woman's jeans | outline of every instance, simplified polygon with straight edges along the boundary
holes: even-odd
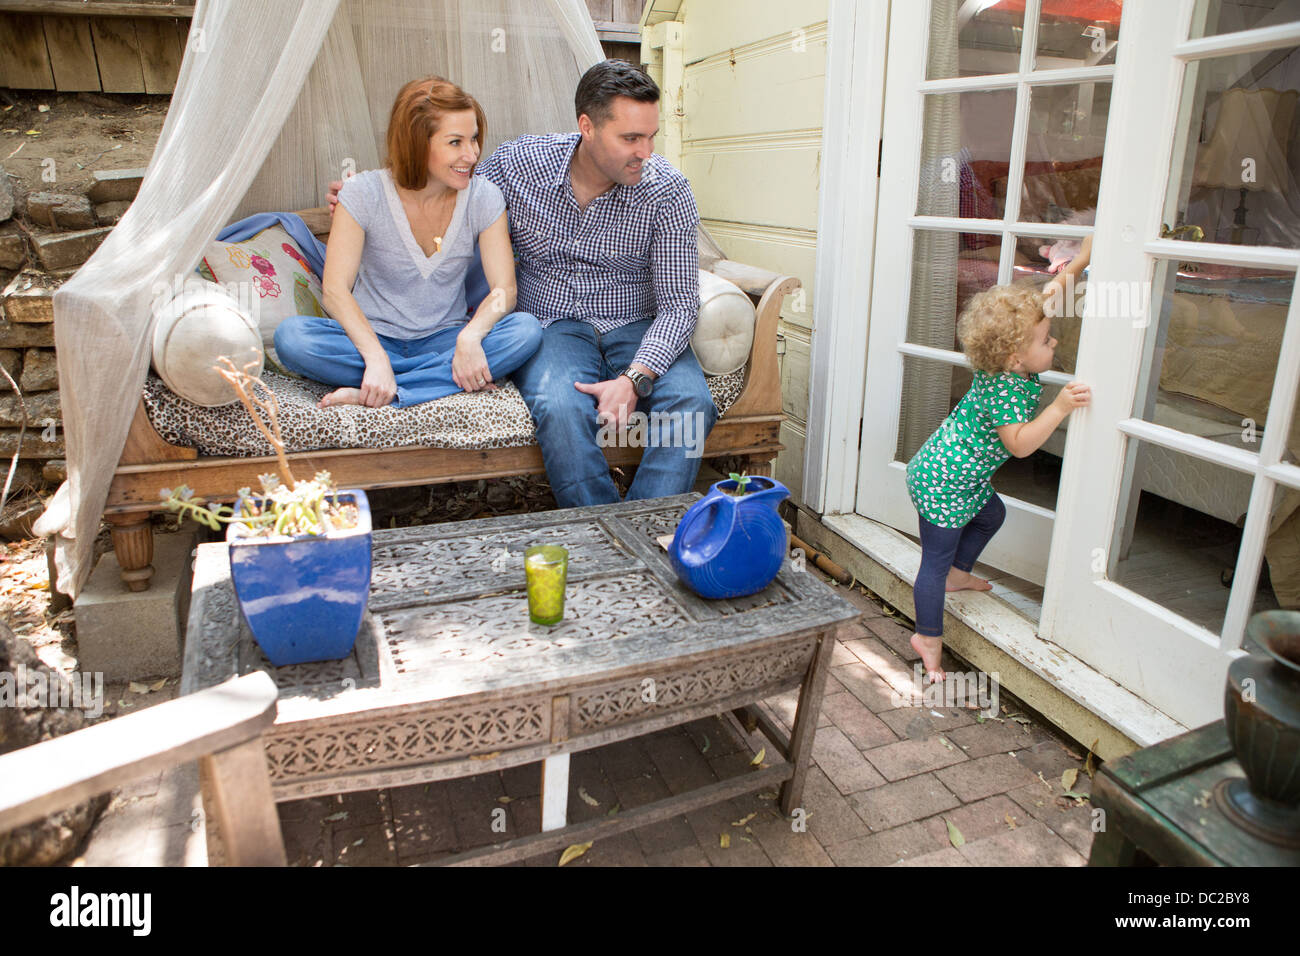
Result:
[[[995,492],[983,507],[963,528],[941,528],[918,515],[922,550],[921,564],[914,586],[915,622],[917,634],[930,637],[941,637],[943,633],[943,612],[948,571],[952,568],[970,572],[980,554],[1003,523],[1006,514],[1005,507]]]
[[[287,318],[277,326],[274,338],[278,360],[286,369],[316,381],[340,387],[361,387],[366,364],[340,324],[332,319],[300,315]],[[464,326],[454,326],[418,339],[407,340],[377,336],[389,359],[398,387],[393,407],[405,407],[442,398],[463,390],[452,379],[452,364],[457,336]],[[532,356],[542,341],[542,330],[534,315],[516,311],[500,319],[483,339],[482,345],[493,381],[499,383]]]

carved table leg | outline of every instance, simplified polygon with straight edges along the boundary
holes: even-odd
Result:
[[[257,738],[199,759],[201,782],[204,786],[205,823],[216,840],[209,839],[209,864],[237,866],[286,866],[286,857],[281,830],[268,772],[262,738]]]
[[[541,801],[541,828],[543,832],[562,828],[567,825],[567,808],[569,785],[570,754],[562,753],[543,759]],[[567,694],[552,698],[551,729],[551,741],[556,744],[567,740],[569,736],[570,699]]]
[[[823,695],[836,638],[836,630],[829,630],[820,635],[819,644],[800,690],[798,703],[790,740],[788,760],[794,767],[793,776],[781,786],[780,803],[782,813],[788,817],[801,805],[805,778],[810,760],[815,729],[819,718]]]
[[[548,757],[543,760],[542,781],[542,792],[541,831],[548,831],[562,828],[567,825],[567,806],[569,787],[569,776],[570,754],[566,753]]]
[[[114,551],[121,569],[121,578],[130,590],[138,592],[148,590],[155,570],[152,566],[153,552],[153,537],[148,513],[140,514],[133,513],[105,516],[110,525]]]

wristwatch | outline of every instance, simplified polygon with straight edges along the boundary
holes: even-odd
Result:
[[[636,370],[629,366],[621,374],[628,377],[632,381],[636,395],[640,398],[647,398],[652,394],[653,388],[653,379],[644,373]]]

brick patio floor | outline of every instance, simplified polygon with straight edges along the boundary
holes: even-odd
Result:
[[[1073,790],[1086,794],[1090,783],[1079,756],[1005,699],[998,719],[979,719],[979,712],[961,707],[896,706],[913,686],[910,631],[890,619],[870,596],[841,589],[864,613],[842,631],[834,653],[803,803],[803,826],[780,815],[773,791],[745,796],[598,842],[568,866],[885,866],[1084,865],[1092,841],[1090,804],[1063,797],[1062,772],[1080,770]],[[292,866],[402,865],[431,861],[472,847],[537,832],[540,825],[540,764],[457,780],[280,804],[284,842]],[[572,755],[568,817],[573,822],[591,819],[745,772],[767,738],[745,733],[732,716],[703,719],[623,743]],[[201,828],[194,825],[193,766],[120,792],[94,832],[83,859],[86,865],[202,863]],[[793,691],[760,705],[788,731],[797,700]],[[516,865],[555,866],[561,854],[555,851]]]
[[[569,866],[712,865],[719,866],[994,865],[1083,865],[1092,840],[1090,807],[1062,796],[1061,773],[1082,764],[1058,739],[1032,723],[1007,718],[978,720],[978,710],[895,705],[913,686],[910,632],[884,615],[883,609],[865,594],[842,589],[864,612],[858,621],[844,629],[835,650],[804,799],[803,828],[779,815],[774,791],[746,796],[598,842]],[[430,861],[471,847],[536,832],[540,824],[540,764],[454,781],[299,801],[280,806],[288,859],[295,865],[401,865]],[[759,733],[749,734],[730,715],[699,720],[634,740],[575,754],[571,760],[569,814],[571,823],[591,819],[749,771],[753,757],[768,741]],[[761,705],[788,731],[796,707],[796,691]],[[521,865],[555,866],[559,852],[534,857]],[[1075,792],[1086,792],[1090,781],[1081,771]]]

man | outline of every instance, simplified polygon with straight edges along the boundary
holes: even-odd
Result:
[[[704,440],[717,417],[700,365],[688,347],[695,329],[698,310],[698,215],[687,179],[652,149],[658,129],[658,87],[648,76],[623,61],[607,60],[586,71],[575,94],[578,133],[522,137],[503,144],[475,170],[496,184],[505,196],[517,267],[518,309],[535,314],[543,328],[542,345],[512,376],[533,416],[550,484],[560,508],[617,502],[619,497],[599,443],[640,411],[652,427],[632,430],[646,445],[628,500],[687,493],[694,484]]]
[[[597,440],[602,421],[620,429],[635,410],[647,414],[646,448],[627,498],[639,499],[684,493],[693,487],[703,441],[717,417],[697,359],[688,348],[698,314],[698,215],[687,179],[652,149],[658,126],[659,89],[649,77],[625,62],[609,59],[586,71],[574,95],[579,133],[524,137],[502,144],[476,171],[499,186],[505,196],[516,257],[519,308],[535,315],[543,327],[542,346],[513,376],[532,414],[552,490],[560,507],[610,503],[620,500]]]

